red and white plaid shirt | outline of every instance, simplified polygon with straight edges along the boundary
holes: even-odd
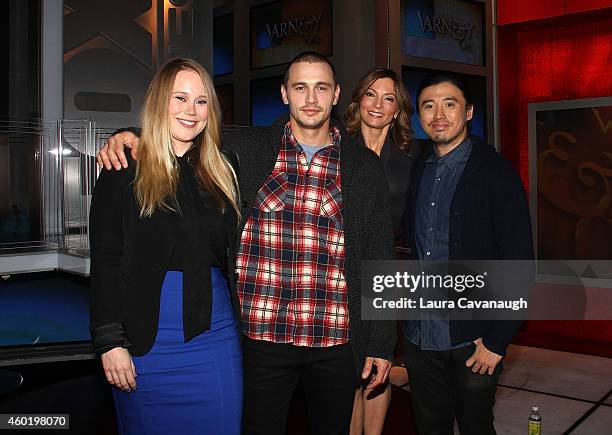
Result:
[[[309,165],[303,150],[291,133],[290,123],[287,122],[274,170],[259,190],[243,231],[237,256],[238,294],[240,300],[244,334],[253,339],[312,347],[326,347],[347,343],[349,324],[346,281],[343,273],[345,257],[340,170],[340,132],[335,128],[329,131],[333,144],[317,151]]]

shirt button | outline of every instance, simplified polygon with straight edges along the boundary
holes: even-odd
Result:
[[[305,203],[306,201],[304,197],[302,200],[302,203]]]
[[[436,205],[435,204],[437,203],[433,202],[431,204],[432,207]]]
[[[430,251],[427,251],[426,254],[428,256],[432,255],[431,254]]]
[[[440,181],[441,179],[442,178],[437,178],[437,181]]]

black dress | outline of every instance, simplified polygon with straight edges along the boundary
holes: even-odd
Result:
[[[411,169],[414,162],[420,154],[418,145],[414,143],[411,148],[409,153],[400,151],[393,143],[391,136],[391,131],[389,131],[380,154],[380,159],[383,164],[389,187],[391,209],[395,243],[397,252],[403,253],[405,244],[403,235],[404,231],[404,222],[403,218],[406,202],[406,196],[409,186]],[[365,146],[363,136],[361,139]]]

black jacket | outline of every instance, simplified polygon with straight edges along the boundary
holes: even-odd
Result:
[[[354,356],[357,376],[361,373],[365,356],[381,357],[391,360],[395,339],[395,322],[361,321],[361,278],[360,269],[362,260],[390,260],[394,258],[392,229],[387,182],[381,162],[374,153],[349,136],[339,122],[331,122],[340,129],[342,137],[340,148],[340,166],[342,185],[345,250],[345,265],[344,274],[347,279],[349,319],[349,337]],[[283,117],[269,127],[238,128],[225,133],[222,140],[224,148],[234,151],[239,156],[240,174],[239,179],[243,216],[247,216],[258,192],[276,163],[287,118]],[[245,224],[243,220],[240,232]]]
[[[524,189],[519,176],[509,161],[504,158],[491,146],[483,142],[480,138],[472,136],[473,147],[463,173],[458,182],[451,205],[449,221],[449,260],[530,260],[534,258],[531,223],[529,210]],[[520,326],[521,321],[459,321],[450,319],[450,337],[453,345],[483,337],[483,342],[488,349],[500,355],[505,355],[507,347]],[[425,165],[425,161],[432,151],[430,146],[415,163],[412,169],[411,183],[407,196],[405,219],[407,245],[416,253],[415,224],[415,211],[418,192]]]
[[[380,154],[380,159],[383,165],[389,188],[391,213],[396,246],[404,246],[404,222],[403,218],[405,211],[405,204],[407,191],[409,187],[411,169],[414,162],[420,154],[420,150],[417,144],[413,142],[409,152],[400,151],[393,142],[392,137],[392,131],[389,130]],[[366,147],[362,134],[358,132],[355,138],[361,146]]]
[[[157,332],[161,288],[178,236],[178,217],[176,213],[156,210],[150,218],[139,218],[139,206],[134,194],[133,184],[137,163],[126,153],[129,163],[128,168],[120,171],[103,169],[95,185],[90,212],[91,288],[90,305],[90,319],[94,349],[100,354],[114,347],[129,347],[132,355],[139,356],[148,352],[154,343]],[[184,257],[183,271],[186,276],[183,281],[195,291],[186,294],[183,315],[185,341],[210,328],[211,310],[212,312],[210,262],[207,250],[196,244]],[[225,222],[228,236],[227,257],[227,266],[232,272],[235,268],[236,216],[231,207],[226,207]],[[198,233],[197,241],[206,240],[207,230],[203,221],[192,219],[192,229]],[[230,292],[236,315],[239,319],[238,304],[235,287],[230,286]]]

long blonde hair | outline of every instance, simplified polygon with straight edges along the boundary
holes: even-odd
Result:
[[[194,60],[182,58],[176,58],[167,62],[153,78],[146,94],[141,116],[142,135],[139,145],[139,157],[137,165],[135,184],[135,194],[140,206],[140,217],[150,217],[158,207],[176,212],[180,211],[177,203],[176,194],[178,179],[178,166],[172,143],[172,138],[168,108],[176,76],[181,70],[192,70],[198,74],[202,80],[207,97],[208,117],[205,129],[194,140],[194,145],[198,147],[199,156],[195,165],[195,170],[200,183],[215,199],[221,211],[225,212],[225,197],[240,218],[238,185],[236,174],[230,163],[220,150],[220,126],[221,114],[220,105],[211,78],[202,66]]]

